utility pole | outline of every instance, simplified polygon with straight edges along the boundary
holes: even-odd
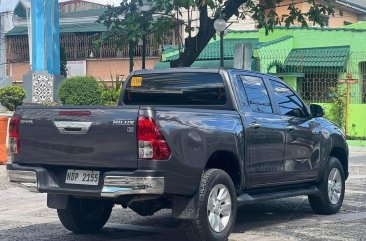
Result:
[[[349,123],[349,118],[350,100],[350,95],[351,85],[353,84],[357,84],[358,82],[358,80],[356,79],[352,79],[352,74],[348,73],[346,75],[346,79],[344,80],[340,80],[339,83],[342,84],[346,84],[346,103],[345,128],[345,134],[348,135]]]
[[[134,54],[135,44],[132,40],[130,41],[129,42],[129,59],[130,63],[129,66],[129,71],[132,72],[134,68]]]

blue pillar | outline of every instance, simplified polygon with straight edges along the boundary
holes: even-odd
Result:
[[[45,57],[46,55],[45,50],[46,52],[45,33],[45,15],[44,0],[31,0],[31,7],[32,29],[32,71],[46,71],[46,61]]]
[[[60,74],[60,51],[59,28],[59,17],[58,0],[32,0],[31,4],[32,18],[32,71],[48,71],[49,74],[58,75]]]
[[[46,0],[46,24],[45,22],[46,28],[46,37],[47,69],[50,74],[59,75],[60,73],[60,47],[59,24],[59,17],[58,0]]]
[[[32,29],[31,33],[32,37],[32,42],[31,46],[32,50],[32,71],[23,77],[23,86],[26,91],[26,102],[41,103],[58,100],[58,88],[64,77],[60,75],[60,50],[59,27],[59,9],[58,0],[31,0],[31,9]]]

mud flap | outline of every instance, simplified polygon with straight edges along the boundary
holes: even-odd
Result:
[[[55,209],[67,209],[69,201],[69,196],[65,195],[55,194],[47,194],[47,204],[48,208]]]
[[[199,192],[196,192],[195,196],[194,197],[190,197],[176,196],[173,198],[172,207],[172,216],[175,218],[185,220],[190,220],[198,218],[198,196]]]

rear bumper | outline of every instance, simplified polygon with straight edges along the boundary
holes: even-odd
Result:
[[[23,187],[32,192],[38,192],[37,187],[37,176],[35,171],[24,171],[12,170],[8,170],[8,180],[13,183],[21,187]]]
[[[123,195],[136,194],[163,194],[164,190],[165,182],[164,177],[141,177],[119,176],[108,176],[108,175],[104,177],[104,184],[101,193],[101,197],[110,197],[115,198]]]
[[[109,198],[117,198],[126,195],[139,195],[143,194],[156,195],[160,195],[164,194],[165,184],[165,179],[161,172],[155,171],[118,172],[104,172],[101,176],[100,185],[97,187],[83,186],[79,185],[71,186],[58,181],[56,181],[61,179],[56,177],[54,173],[41,167],[25,167],[14,164],[7,165],[9,181],[27,189],[30,191],[35,192],[49,193],[70,195],[102,197]]]

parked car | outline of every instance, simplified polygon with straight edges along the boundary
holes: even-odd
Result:
[[[33,191],[47,193],[47,203],[49,208],[57,209],[59,219],[65,228],[75,233],[89,233],[97,231],[105,225],[115,204],[130,208],[140,215],[149,216],[162,209],[172,209],[172,216],[182,220],[189,239],[194,241],[227,240],[234,226],[238,206],[292,196],[307,195],[312,209],[318,214],[333,214],[338,212],[344,199],[345,183],[348,176],[348,147],[345,140],[345,136],[339,128],[323,118],[323,108],[314,104],[309,108],[287,84],[274,76],[239,70],[181,68],[177,69],[134,71],[126,81],[117,107],[41,106],[26,106],[18,108],[10,122],[9,141],[12,160],[7,166],[10,181],[24,186]]]

